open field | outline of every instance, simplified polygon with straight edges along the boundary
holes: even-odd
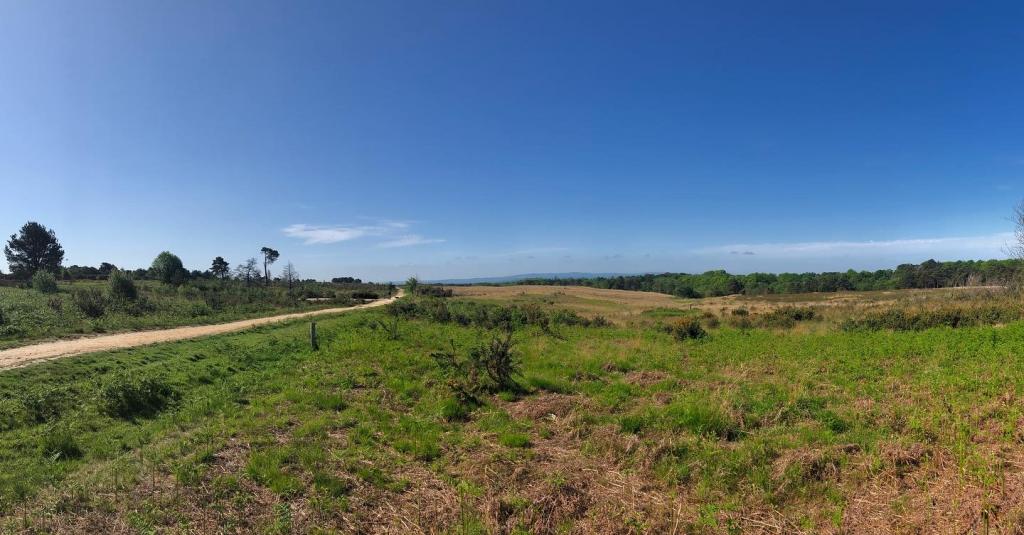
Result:
[[[72,283],[60,282],[55,293],[43,293],[30,288],[0,287],[0,349],[46,340],[72,338],[87,335],[165,328],[186,325],[212,324],[270,315],[305,311],[357,304],[363,300],[349,298],[353,291],[381,292],[381,288],[371,285],[336,286],[325,284],[305,284],[290,291],[282,286],[245,285],[236,281],[197,281],[178,286],[167,285],[154,281],[136,281],[137,295],[129,299],[113,296],[106,281],[77,281]],[[309,296],[323,297],[324,301],[308,301]]]
[[[724,323],[698,339],[679,337],[662,326],[679,318],[658,313],[666,303],[628,314],[643,321],[584,327],[553,305],[512,309],[472,306],[472,302],[423,299],[319,321],[323,342],[317,353],[308,348],[306,323],[266,326],[236,334],[63,359],[0,373],[0,523],[6,531],[103,532],[436,533],[1010,533],[1024,521],[1024,360],[1024,323],[914,331],[734,328]],[[476,391],[476,403],[458,399],[465,382],[442,367],[444,353],[459,361],[490,342],[502,317],[516,324],[513,353],[522,364],[514,386]],[[626,312],[572,297],[608,315]]]
[[[676,297],[660,293],[567,286],[510,285],[506,286],[452,286],[456,296],[487,303],[565,308],[589,317],[602,316],[621,325],[645,324],[674,315],[672,310],[710,317],[726,322],[736,317],[734,311],[745,311],[755,316],[788,307],[807,308],[815,311],[817,321],[800,327],[835,327],[845,320],[873,311],[893,309],[922,310],[955,306],[967,308],[997,305],[1010,309],[1019,308],[1021,301],[1001,287],[983,287],[889,290],[879,291],[760,295],[736,295],[695,299]]]

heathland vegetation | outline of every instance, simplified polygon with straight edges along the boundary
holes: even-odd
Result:
[[[526,279],[515,284],[525,284],[565,286],[584,286],[598,288],[656,292],[691,298],[744,294],[753,295],[825,292],[942,288],[970,286],[1002,286],[1019,283],[1024,277],[1024,260],[962,261],[937,262],[931,259],[920,264],[904,264],[896,268],[873,271],[857,271],[814,273],[755,273],[736,275],[719,270],[699,274],[671,273],[589,278]]]
[[[281,254],[268,246],[261,249],[262,267],[253,257],[238,265],[233,272],[224,257],[215,257],[207,271],[187,270],[178,256],[166,251],[159,253],[147,269],[121,269],[110,263],[103,263],[98,268],[62,267],[64,251],[54,232],[37,223],[29,222],[8,241],[5,251],[12,273],[0,286],[0,348],[23,344],[42,339],[85,334],[221,322],[269,314],[351,305],[390,294],[394,286],[357,282],[324,283],[309,279],[301,280],[293,264],[288,262],[279,276],[273,277],[269,268]]]
[[[84,530],[298,532],[604,533],[881,532],[925,530],[939,518],[955,531],[1012,526],[1024,513],[1024,501],[1016,491],[1022,417],[1017,401],[1024,391],[1021,323],[907,331],[869,328],[846,330],[828,301],[812,295],[802,299],[721,298],[704,308],[665,296],[653,306],[619,298],[633,293],[586,289],[586,296],[509,292],[462,298],[412,281],[405,298],[383,309],[319,321],[321,347],[311,350],[305,323],[261,328],[245,333],[51,362],[0,374],[0,505],[7,529],[72,532]],[[900,308],[940,303],[947,290],[871,294],[855,306]]]
[[[408,280],[403,298],[378,309],[318,319],[319,345],[312,345],[305,321],[265,326],[234,334],[56,360],[0,373],[0,530],[13,532],[508,533],[1013,533],[1024,521],[1024,316],[1019,286],[995,279],[954,288],[784,293],[739,292],[697,299],[637,291],[532,285],[443,288]],[[229,282],[227,273],[175,283],[178,263],[164,256],[145,282],[118,271],[92,284],[106,301],[207,285],[239,291],[286,292],[289,284],[267,280],[266,255],[262,267],[254,258]],[[26,295],[61,296],[68,282],[39,269]],[[360,284],[340,277],[335,285]]]

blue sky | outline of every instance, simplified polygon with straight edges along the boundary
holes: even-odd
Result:
[[[54,227],[67,250],[66,263],[144,266],[161,250],[172,250],[191,267],[205,269],[216,254],[236,264],[270,244],[305,277],[348,275],[377,279],[468,277],[556,271],[792,271],[887,267],[928,259],[1001,258],[1012,206],[1024,196],[1024,68],[1024,4],[1017,2],[293,2],[38,2],[0,2],[0,231],[7,236],[29,219]]]

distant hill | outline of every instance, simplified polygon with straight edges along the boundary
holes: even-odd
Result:
[[[585,279],[607,277],[614,277],[622,275],[631,275],[626,273],[596,273],[574,272],[568,272],[566,273],[536,273],[512,275],[507,276],[453,279],[431,280],[425,282],[433,284],[446,284],[459,285],[482,284],[498,284],[514,282],[530,279],[543,279],[548,280],[571,279]]]

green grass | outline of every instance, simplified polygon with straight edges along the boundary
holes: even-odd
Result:
[[[72,283],[61,282],[58,293],[46,294],[30,289],[0,286],[0,349],[45,339],[71,337],[76,335],[150,329],[185,325],[217,323],[268,315],[349,305],[352,301],[346,298],[324,302],[306,302],[301,292],[289,292],[284,288],[245,287],[239,283],[220,285],[215,281],[204,281],[175,288],[151,281],[137,282],[140,297],[136,302],[118,304],[108,298],[102,316],[90,317],[74,303],[73,291],[85,289],[96,290],[106,297],[107,287],[106,281],[80,281]]]
[[[72,358],[0,373],[0,507],[8,529],[50,529],[63,519],[91,515],[157,529],[178,529],[198,520],[201,510],[218,511],[217,524],[252,531],[369,528],[375,515],[396,508],[427,531],[495,530],[487,511],[500,511],[526,531],[544,531],[548,521],[566,529],[594,527],[584,511],[617,498],[588,483],[614,473],[636,478],[668,501],[684,492],[688,502],[675,513],[644,508],[609,521],[658,530],[677,521],[690,532],[726,532],[756,511],[770,511],[812,531],[836,524],[861,487],[918,467],[950,468],[960,482],[997,501],[1006,464],[991,454],[994,447],[1021,453],[1017,424],[1024,414],[1013,401],[1024,393],[1024,324],[919,331],[789,332],[719,328],[706,339],[681,341],[655,327],[562,327],[556,337],[531,326],[517,335],[527,393],[487,397],[479,406],[455,402],[430,353],[451,347],[467,350],[489,334],[479,328],[404,319],[397,340],[372,327],[384,314],[370,311],[320,320],[321,351],[309,350],[305,322],[224,336]],[[101,392],[127,371],[135,378],[157,378],[174,399],[128,417],[110,410]],[[583,515],[556,508],[538,516],[532,505],[582,503]],[[426,502],[455,508],[450,515],[415,515]],[[925,452],[899,457],[892,449]]]

